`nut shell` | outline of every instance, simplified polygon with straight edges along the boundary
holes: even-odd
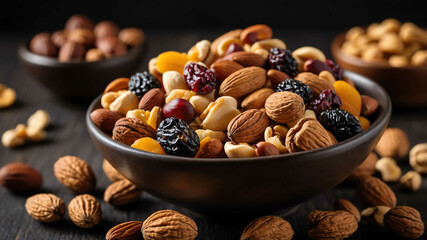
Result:
[[[84,160],[74,156],[63,156],[56,161],[54,165],[54,174],[60,183],[64,185],[68,188],[77,193],[86,193],[92,191],[96,184],[96,179],[94,174],[89,164]]]
[[[4,166],[0,170],[0,184],[7,189],[11,191],[16,192],[32,191],[38,189],[42,184],[43,180],[41,174],[35,169],[28,165],[24,163],[18,162],[13,162],[15,163],[10,163]]]
[[[375,206],[382,205],[392,207],[392,208],[396,206],[397,201],[396,197],[394,193],[387,184],[386,184],[378,178],[370,176],[360,180],[357,186],[357,193],[361,201],[368,206]]]
[[[70,30],[78,28],[85,28],[91,30],[93,29],[94,25],[91,19],[90,20],[87,16],[80,14],[76,14],[72,16],[67,20],[67,21],[64,28],[66,30]]]
[[[128,180],[127,179],[124,179],[117,181],[108,186],[104,193],[104,201],[114,206],[121,206],[129,204],[134,202],[138,200],[142,192],[142,190],[138,189],[135,185]]]
[[[235,142],[240,143],[252,143],[262,138],[265,130],[268,126],[270,121],[266,113],[256,109],[251,109],[239,114],[230,121],[228,125],[227,132],[229,139]]]
[[[354,216],[350,213],[346,211],[323,211],[313,210],[309,215],[307,219],[307,224],[309,229],[308,236],[313,239],[342,239],[350,237],[358,228],[358,224]]]
[[[141,229],[143,237],[146,240],[187,240],[192,240],[196,238],[198,234],[198,229],[196,223],[190,218],[178,212],[171,210],[162,210],[154,213],[145,220]]]
[[[357,222],[360,222],[361,218],[360,212],[359,211],[356,206],[349,201],[345,199],[337,199],[334,203],[334,210],[343,210],[348,212],[352,214],[355,218]]]
[[[102,211],[98,202],[94,196],[87,194],[83,194],[77,196],[71,200],[68,206],[68,213],[71,220],[78,226],[86,229],[91,228],[100,223],[102,215]]]
[[[285,91],[286,92],[278,92],[274,93],[267,98],[265,103],[265,107],[267,115],[273,120],[279,123],[287,123],[295,121],[299,119],[303,116],[305,109],[305,105],[303,99],[298,95],[294,93]]]
[[[424,232],[424,224],[422,220],[419,212],[415,209],[411,207],[405,206],[399,206],[392,209],[385,214],[384,219],[384,223],[385,227],[397,235],[401,237],[410,239],[414,239],[418,238],[422,236]]]
[[[47,193],[42,193],[31,196],[27,199],[25,204],[25,208],[28,214],[37,221],[50,223],[55,222],[61,219],[65,214],[65,204],[63,200],[53,194]]]
[[[115,182],[124,179],[124,176],[119,173],[108,161],[109,160],[104,159],[103,162],[102,167],[105,174],[108,178],[110,181]]]
[[[141,233],[141,229],[143,222],[137,221],[129,221],[117,225],[111,228],[107,233],[105,237],[106,240],[143,240],[142,234]]]
[[[57,55],[57,50],[53,42],[49,33],[43,32],[44,33],[39,33],[34,36],[31,40],[29,44],[30,51],[32,51],[32,52],[40,55],[53,57]]]
[[[406,133],[402,129],[396,128],[387,128],[384,132],[381,138],[375,148],[376,152],[383,157],[390,157],[396,159],[400,159],[404,157],[408,154],[410,147],[409,139]]]
[[[101,39],[102,38],[111,36],[113,37],[117,37],[119,32],[119,27],[114,22],[106,20],[107,21],[102,21],[96,24],[94,28],[93,32],[97,39]]]
[[[115,56],[121,56],[126,54],[127,52],[127,48],[125,44],[120,41],[116,37],[108,36],[110,37],[105,37],[96,41],[96,47],[103,52],[107,59]]]
[[[285,220],[279,217],[275,216],[264,216],[256,219],[247,226],[241,235],[240,240],[245,240],[268,239],[272,239],[289,240],[293,238],[294,232],[291,225]]]
[[[122,118],[117,121],[113,130],[113,134],[112,138],[115,140],[128,145],[132,145],[136,140],[145,137],[150,137],[156,140],[156,131],[149,125],[143,121],[139,119],[135,118]]]

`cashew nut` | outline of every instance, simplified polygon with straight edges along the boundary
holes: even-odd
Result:
[[[423,174],[427,174],[427,143],[421,143],[416,145],[410,150],[409,157],[409,161],[412,168],[418,172]]]
[[[166,97],[165,102],[166,103],[167,103],[176,98],[181,98],[186,100],[189,101],[191,97],[195,96],[196,94],[196,92],[190,90],[178,89],[173,89],[170,94]]]
[[[210,95],[210,94],[208,95],[196,95],[191,97],[189,101],[193,106],[198,114],[200,114],[207,108],[210,103],[214,101]]]
[[[191,61],[202,62],[206,64],[206,65],[210,65],[213,61],[214,57],[214,53],[211,50],[211,42],[207,40],[203,40],[198,42],[197,42],[195,46],[194,46],[189,50],[187,55],[188,55],[191,60]]]
[[[50,121],[50,117],[48,112],[44,110],[38,110],[32,115],[28,118],[27,123],[28,128],[32,128],[35,130],[33,131],[38,130],[46,128],[49,125]]]
[[[393,54],[399,54],[403,53],[404,49],[404,44],[400,38],[396,33],[387,33],[380,37],[378,44],[378,48],[382,51],[386,53]]]
[[[365,31],[364,30],[362,27],[356,26],[357,27],[352,27],[352,28],[348,30],[345,36],[345,39],[351,41],[353,41],[358,37],[363,35]]]
[[[275,39],[267,39],[255,42],[251,47],[250,51],[254,53],[256,53],[256,50],[261,49],[263,49],[269,52],[271,48],[277,48],[286,49],[287,46],[286,45],[282,40],[273,38]]]
[[[126,91],[123,93],[114,100],[109,106],[110,110],[117,112],[123,115],[127,115],[125,114],[130,110],[137,109],[138,107],[139,100],[137,96],[133,93],[130,91]]]
[[[369,224],[380,227],[384,227],[384,216],[391,208],[387,206],[378,205],[380,206],[370,207],[365,209],[361,212],[361,216],[365,219],[366,219]]]
[[[289,152],[284,143],[287,133],[290,130],[286,127],[281,125],[277,125],[273,127],[267,127],[264,132],[264,137],[265,141],[270,143],[274,145],[279,149],[280,153],[287,153]]]
[[[200,116],[200,119],[203,121],[201,125],[204,129],[208,129],[220,131],[225,131],[227,128],[229,122],[236,116],[241,112],[237,108],[237,100],[232,97],[228,96],[223,96],[218,98],[215,102],[210,103]]]
[[[255,148],[245,143],[235,144],[234,144],[230,142],[226,142],[224,145],[224,150],[228,158],[242,158],[255,157]]]
[[[427,31],[410,22],[403,23],[400,29],[399,35],[405,43],[410,43],[417,42],[425,46],[427,46]]]
[[[394,159],[387,157],[385,157],[378,160],[375,166],[377,170],[381,173],[382,180],[386,182],[394,182],[399,180],[401,176],[402,173],[400,167],[399,167]]]
[[[19,124],[15,129],[11,129],[4,132],[2,136],[2,144],[6,147],[16,147],[24,144],[26,139],[26,135],[25,126],[24,124]]]
[[[164,73],[163,74],[162,80],[163,82],[163,86],[167,95],[168,95],[175,89],[181,89],[188,90],[188,88],[187,84],[183,75],[176,71],[168,71]]]
[[[199,137],[199,139],[203,139],[207,137],[214,138],[219,140],[222,142],[224,142],[226,140],[227,136],[224,132],[220,131],[215,131],[207,129],[199,129],[195,131]]]
[[[303,66],[305,61],[309,59],[315,59],[324,62],[326,61],[326,57],[322,51],[314,47],[308,46],[304,46],[306,47],[301,47],[293,51],[292,54],[293,58],[297,61],[298,65],[298,70],[302,72],[303,70]]]
[[[416,52],[415,52],[411,59],[411,64],[417,66],[427,66],[427,50],[420,50]]]

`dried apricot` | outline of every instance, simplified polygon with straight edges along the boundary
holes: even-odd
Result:
[[[183,74],[183,71],[186,64],[190,59],[188,57],[186,53],[181,53],[174,51],[170,51],[162,53],[157,57],[156,66],[158,71],[163,74],[164,72],[171,71],[176,71],[182,74]]]
[[[363,131],[365,131],[370,125],[370,121],[366,118],[362,116],[357,116],[357,118],[359,121],[361,125]]]
[[[155,153],[161,154],[165,154],[165,152],[161,145],[155,140],[149,137],[145,137],[137,140],[131,145],[131,147],[145,151]]]
[[[362,101],[361,97],[359,93],[356,89],[346,82],[344,81],[336,81],[334,84],[335,91],[341,99],[342,103],[341,109],[343,109],[349,112],[355,116],[359,116],[361,112],[362,105]]]

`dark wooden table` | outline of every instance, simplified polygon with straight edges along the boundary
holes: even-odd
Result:
[[[123,208],[115,208],[103,202],[103,192],[110,183],[102,171],[102,162],[103,158],[89,138],[84,120],[87,104],[67,103],[56,99],[44,88],[32,79],[19,64],[16,52],[18,42],[28,35],[1,33],[0,44],[0,82],[16,90],[18,96],[17,101],[11,108],[0,110],[0,133],[15,127],[19,123],[25,123],[28,117],[38,109],[45,109],[50,113],[52,121],[47,130],[47,140],[40,143],[28,144],[19,148],[9,149],[0,146],[0,166],[12,162],[25,162],[42,172],[44,183],[40,192],[51,192],[62,198],[67,204],[75,195],[59,183],[53,174],[53,164],[60,157],[66,155],[75,155],[88,161],[94,170],[98,181],[96,191],[92,194],[97,197],[101,205],[103,213],[102,222],[92,229],[84,230],[74,225],[68,216],[56,224],[45,224],[37,222],[27,215],[24,206],[26,198],[33,194],[13,194],[0,187],[0,239],[103,239],[107,231],[116,224],[131,220],[143,220],[157,210],[168,209],[184,210],[146,194],[136,203]],[[228,29],[214,29],[197,31],[187,30],[146,30],[149,44],[146,57],[139,70],[146,70],[148,60],[166,50],[187,51],[197,40],[208,39],[212,40]],[[333,189],[300,205],[295,213],[285,217],[291,224],[295,232],[294,239],[307,239],[306,217],[313,209],[332,210],[332,205],[336,198],[345,198],[353,202],[361,211],[363,207],[358,200],[353,187],[346,184],[341,184]],[[330,57],[329,45],[335,35],[339,33],[339,30],[275,30],[275,36],[285,41],[291,50],[306,45],[315,46],[322,50]],[[412,146],[421,142],[427,142],[427,109],[409,110],[395,110],[391,120],[390,126],[400,127],[408,133]],[[199,227],[199,239],[217,240],[238,239],[244,228],[252,219],[246,219],[238,221],[226,220],[214,221],[194,217]],[[427,180],[424,176],[423,185],[419,191],[412,193],[401,191],[396,184],[390,184],[398,197],[398,205],[407,205],[415,207],[420,211],[425,223],[427,216]],[[350,239],[393,239],[396,238],[384,229],[371,227],[361,222],[359,229]],[[406,160],[400,164],[404,173],[411,169]]]

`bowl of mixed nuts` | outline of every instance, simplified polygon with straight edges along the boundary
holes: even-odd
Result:
[[[427,95],[423,92],[427,87],[426,79],[427,77],[427,30],[422,28],[411,22],[401,22],[395,18],[390,18],[378,23],[373,23],[366,27],[356,26],[337,36],[334,40],[331,47],[332,53],[338,64],[348,70],[361,74],[374,80],[384,87],[390,96],[394,106],[415,108],[413,107],[427,107]]]
[[[203,214],[229,214],[244,215],[269,213],[292,207],[335,186],[347,178],[373,149],[387,125],[391,114],[391,102],[386,92],[376,83],[360,75],[346,71],[316,48],[311,46],[304,46],[291,51],[282,40],[274,38],[272,28],[263,24],[259,24],[228,32],[213,41],[203,40],[195,44],[187,53],[168,51],[161,53],[149,62],[148,71],[139,72],[129,76],[115,79],[106,86],[103,93],[94,100],[87,111],[86,123],[93,142],[113,167],[143,190],[159,198]]]
[[[139,28],[130,27],[120,29],[116,23],[107,20],[95,23],[85,15],[76,14],[70,17],[65,24],[64,29],[52,33],[46,32],[39,33],[21,43],[18,48],[18,57],[28,73],[56,96],[66,99],[74,99],[87,100],[95,98],[110,80],[112,76],[117,77],[131,74],[137,69],[143,58],[145,42],[145,33]]]

